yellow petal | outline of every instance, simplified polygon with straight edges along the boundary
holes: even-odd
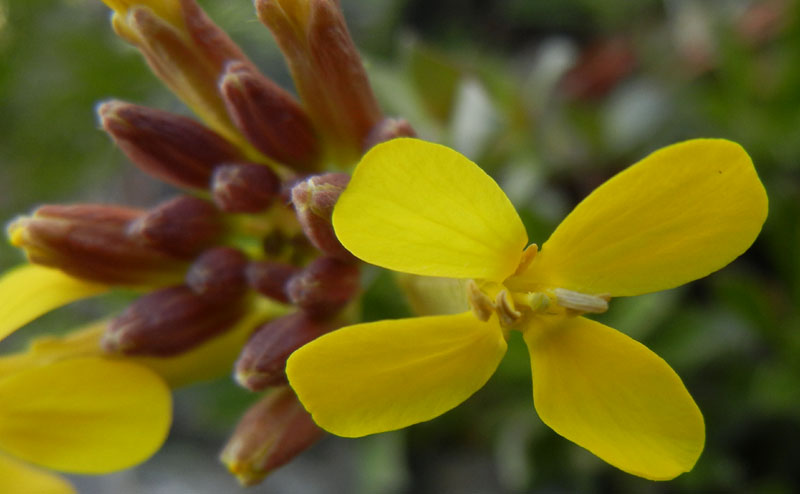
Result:
[[[28,349],[20,352],[0,356],[0,379],[4,378],[31,368],[47,365],[63,360],[95,356],[101,356],[100,340],[108,322],[102,319],[59,336],[50,335],[40,336],[30,341]]]
[[[322,428],[339,436],[356,437],[397,429],[434,418],[460,404],[485,384],[495,370],[506,350],[505,338],[496,320],[481,322],[468,313],[455,315],[437,316],[373,322],[346,327],[323,336],[294,352],[288,361],[286,369],[289,381],[303,404]]]
[[[415,274],[456,278],[479,278],[501,281],[516,270],[527,239],[524,227],[511,203],[495,182],[476,165],[455,151],[443,146],[414,139],[401,138],[389,141],[372,148],[359,163],[347,188],[338,201],[333,214],[333,223],[338,238],[347,249],[364,261],[393,270]]]
[[[451,278],[431,277],[400,273],[396,273],[395,280],[402,290],[414,314],[420,316],[454,314],[464,312],[470,309],[467,297],[467,281]]]
[[[0,280],[0,341],[4,338],[27,323],[52,310],[78,300],[94,296],[107,291],[108,287],[104,285],[86,282],[69,276],[58,270],[29,264],[18,267],[6,272]]]
[[[68,481],[56,475],[25,464],[14,459],[0,454],[0,492],[7,494],[76,494],[75,490]]]
[[[629,473],[654,480],[667,480],[692,469],[704,446],[704,424],[702,415],[680,379],[667,363],[644,346],[612,328],[581,317],[541,317],[533,320],[524,337],[531,355],[535,407],[542,420],[559,434],[585,448],[612,465]]]
[[[585,198],[561,224],[545,244],[525,275],[533,283],[545,286],[565,288],[586,293],[607,293],[613,296],[634,295],[671,288],[704,276],[727,265],[746,250],[756,238],[767,215],[767,196],[748,155],[737,143],[719,139],[698,139],[672,145],[655,152],[611,179]]]
[[[171,419],[171,399],[168,388],[156,374],[142,366],[133,363],[92,358],[59,361],[51,365],[32,368],[0,380],[0,449],[29,462],[56,470],[78,473],[105,473],[130,467],[146,459],[158,449],[165,439]]]

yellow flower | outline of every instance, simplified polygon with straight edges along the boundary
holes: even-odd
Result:
[[[159,448],[166,437],[171,419],[171,400],[168,388],[156,374],[144,367],[133,363],[92,357],[65,360],[0,376],[0,492],[11,494],[41,493],[46,494],[65,494],[75,492],[68,481],[35,466],[63,472],[90,474],[102,474],[127,468],[145,460]]]
[[[535,408],[542,420],[556,432],[626,472],[654,480],[670,479],[692,468],[704,447],[704,423],[701,413],[676,373],[657,355],[625,335],[580,314],[604,311],[611,297],[641,294],[676,287],[720,269],[745,251],[755,239],[767,215],[767,196],[745,151],[735,143],[714,139],[691,140],[661,149],[609,180],[581,202],[538,250],[529,243],[522,222],[498,185],[475,164],[447,147],[410,139],[398,139],[376,146],[361,161],[332,215],[335,229],[343,245],[360,259],[386,268],[414,274],[465,279],[472,312],[352,325],[324,336],[294,352],[286,365],[290,383],[319,426],[337,435],[354,437],[396,429],[433,418],[463,402],[490,378],[505,353],[509,329],[520,330],[530,351]]]

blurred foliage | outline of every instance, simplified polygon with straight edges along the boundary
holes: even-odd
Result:
[[[724,270],[680,290],[614,301],[602,320],[642,341],[676,368],[704,412],[708,433],[706,449],[695,469],[671,482],[653,483],[621,473],[546,429],[533,412],[527,352],[521,338],[512,337],[509,354],[493,379],[466,404],[431,422],[360,442],[341,440],[358,466],[346,484],[361,492],[658,493],[709,492],[783,493],[800,492],[800,80],[800,6],[791,0],[556,1],[342,0],[355,40],[363,49],[375,88],[387,113],[406,117],[423,137],[455,146],[496,176],[521,213],[532,240],[541,243],[576,202],[614,173],[665,144],[692,137],[725,137],[739,142],[751,154],[770,197],[770,216],[758,241],[744,256]],[[186,111],[150,74],[135,51],[116,39],[107,24],[108,10],[96,0],[0,0],[0,212],[6,219],[44,202],[101,201],[148,204],[167,191],[126,163],[96,125],[92,111],[96,101],[116,97],[175,111]],[[268,74],[288,88],[289,78],[276,47],[246,1],[202,3]],[[249,398],[221,384],[180,394],[179,437],[228,429]],[[365,319],[401,316],[409,312],[390,276],[372,272],[363,308]],[[78,322],[87,308],[60,312],[45,318],[46,328]],[[20,255],[5,245],[0,251],[3,267],[19,262]]]

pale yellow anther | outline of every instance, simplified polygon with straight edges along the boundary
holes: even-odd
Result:
[[[489,297],[479,288],[477,283],[473,280],[469,280],[466,285],[467,291],[467,299],[474,315],[481,321],[488,321],[491,316],[495,311],[496,307]]]
[[[502,290],[497,295],[495,302],[496,309],[501,325],[505,327],[510,327],[517,323],[522,317],[522,313],[515,308],[515,305],[513,300],[506,290]]]
[[[556,303],[562,307],[581,313],[605,313],[608,309],[608,302],[611,297],[606,294],[590,295],[574,291],[561,288],[555,288],[552,292],[556,299]]]

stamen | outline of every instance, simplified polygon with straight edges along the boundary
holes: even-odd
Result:
[[[501,325],[505,327],[509,327],[512,326],[519,321],[523,314],[515,308],[513,300],[506,290],[502,290],[497,295],[495,302],[497,312]]]
[[[469,280],[466,285],[467,291],[467,299],[472,311],[477,318],[482,321],[488,321],[492,314],[495,310],[495,306],[489,297],[485,293],[481,291],[477,284],[474,280]]]
[[[557,288],[552,291],[556,298],[556,302],[561,306],[568,309],[574,310],[581,313],[605,313],[608,309],[608,301],[612,298],[608,294],[590,295],[574,291],[561,288]]]

